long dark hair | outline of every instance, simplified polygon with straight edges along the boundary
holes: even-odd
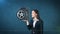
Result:
[[[37,19],[39,19],[39,20],[42,24],[42,28],[43,26],[43,21],[40,17],[39,11],[37,9],[33,9],[33,10],[37,15]]]
[[[33,9],[33,10],[37,15],[37,19],[40,19],[40,15],[38,10],[37,9]]]

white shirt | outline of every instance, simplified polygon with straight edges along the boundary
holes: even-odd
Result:
[[[33,24],[33,26],[34,28],[37,21],[34,21]]]
[[[33,19],[33,28],[35,28],[35,25],[37,21],[40,21],[37,19]],[[27,20],[27,25],[29,25],[29,22]]]

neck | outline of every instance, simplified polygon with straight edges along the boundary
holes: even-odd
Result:
[[[37,19],[35,16],[34,19]]]
[[[35,16],[33,19],[33,20],[38,21],[39,21],[39,18],[38,20]]]

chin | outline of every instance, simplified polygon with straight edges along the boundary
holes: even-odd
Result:
[[[32,17],[33,19],[33,16]]]
[[[32,18],[34,18],[33,16]]]

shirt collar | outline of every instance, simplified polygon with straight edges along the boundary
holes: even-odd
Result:
[[[33,21],[39,21],[39,19],[35,18],[34,17]]]

